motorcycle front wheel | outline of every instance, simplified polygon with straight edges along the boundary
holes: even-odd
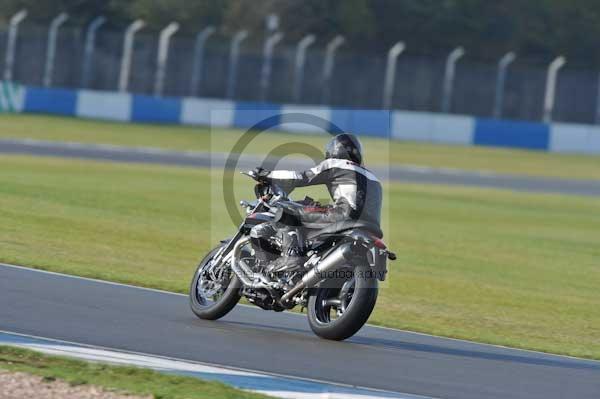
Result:
[[[204,257],[197,268],[191,283],[189,292],[190,304],[191,309],[196,316],[202,319],[209,320],[215,320],[224,316],[232,310],[239,301],[241,297],[240,289],[241,283],[228,264],[223,265],[217,270],[210,268],[210,263],[220,248],[221,247],[217,247]]]
[[[309,325],[314,333],[321,338],[340,341],[348,338],[355,334],[367,321],[375,306],[378,294],[378,281],[372,274],[369,266],[358,266],[346,277],[339,278],[335,280],[326,280],[318,287],[313,289],[309,297],[307,308]]]

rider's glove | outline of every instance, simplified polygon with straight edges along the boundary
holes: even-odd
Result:
[[[267,178],[270,172],[270,171],[267,170],[261,167],[258,167],[254,169],[254,172],[259,180],[263,180]]]

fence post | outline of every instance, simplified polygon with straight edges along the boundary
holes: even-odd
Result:
[[[322,74],[322,103],[328,103],[330,99],[330,89],[331,78],[333,71],[335,58],[335,54],[338,48],[345,42],[345,38],[340,35],[335,37],[327,44],[325,57]]]
[[[283,39],[283,34],[280,32],[275,32],[266,39],[264,44],[263,51],[263,61],[261,69],[260,82],[260,97],[262,102],[266,101],[270,85],[270,81],[272,69],[272,62],[273,50],[276,45]]]
[[[247,38],[248,34],[247,30],[243,30],[237,32],[233,37],[230,44],[229,65],[228,81],[227,85],[226,96],[228,98],[233,98],[235,94],[235,90],[237,75],[237,67],[239,56],[239,48],[242,42]]]
[[[106,22],[106,18],[102,16],[99,16],[92,20],[88,27],[85,38],[84,55],[82,69],[81,84],[80,84],[82,88],[86,88],[89,84],[91,78],[92,66],[92,61],[95,49],[95,39],[97,30]]]
[[[448,56],[446,62],[443,85],[443,89],[441,111],[444,113],[449,113],[451,109],[455,75],[456,64],[459,59],[465,54],[465,50],[461,47],[456,47]]]
[[[546,123],[550,123],[552,120],[552,116],[554,108],[556,87],[556,83],[559,70],[565,65],[566,61],[565,56],[559,56],[550,63],[548,67],[546,85],[545,91],[544,104],[543,121]]]
[[[201,89],[203,78],[204,52],[205,43],[210,36],[215,33],[216,29],[212,26],[207,26],[197,34],[195,43],[193,60],[192,73],[190,88],[190,96],[197,96]]]
[[[54,63],[56,52],[56,44],[57,40],[58,30],[62,24],[66,23],[68,16],[65,12],[61,13],[53,19],[50,25],[48,36],[46,57],[45,70],[44,69],[43,83],[45,87],[50,87],[52,83],[52,79],[54,67]]]
[[[23,9],[12,16],[9,23],[9,28],[6,52],[5,57],[5,61],[4,80],[8,81],[12,81],[13,75],[14,59],[15,61],[16,44],[18,33],[18,27],[21,22],[27,17],[28,11]]]
[[[383,95],[383,99],[382,104],[384,109],[391,109],[394,85],[395,81],[395,76],[397,60],[398,56],[403,52],[405,48],[405,44],[402,42],[398,42],[390,48],[388,52],[387,62],[384,82]]]
[[[500,59],[498,63],[498,68],[495,91],[495,99],[493,113],[493,118],[500,119],[502,115],[504,100],[504,95],[506,76],[506,72],[508,67],[516,58],[516,54],[513,52],[509,52]]]
[[[121,62],[119,80],[118,88],[120,92],[126,92],[128,89],[130,69],[131,69],[133,46],[133,41],[135,33],[137,32],[145,26],[145,21],[138,19],[131,23],[127,28],[125,32],[123,44],[122,58]]]
[[[300,102],[304,77],[304,68],[306,56],[306,52],[309,46],[313,44],[316,40],[316,36],[312,34],[308,34],[302,38],[299,42],[297,46],[295,57],[294,76],[293,97],[293,101],[297,103]]]
[[[164,84],[166,73],[168,57],[170,39],[179,29],[179,24],[176,22],[172,22],[160,31],[157,55],[157,64],[155,76],[155,80],[154,95],[158,97],[163,95],[164,88]]]

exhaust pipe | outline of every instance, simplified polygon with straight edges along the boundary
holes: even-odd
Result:
[[[241,258],[241,253],[242,247],[250,241],[250,237],[248,236],[239,240],[234,246],[232,252],[232,256],[231,267],[234,272],[240,279],[245,286],[255,289],[270,289],[272,288],[269,281],[267,281],[265,277],[259,273],[254,273]]]
[[[352,256],[352,243],[345,243],[336,249],[324,259],[317,264],[314,268],[304,275],[299,283],[281,297],[281,303],[288,303],[293,297],[304,289],[315,285],[319,282],[324,279],[323,274],[331,272],[348,263]]]

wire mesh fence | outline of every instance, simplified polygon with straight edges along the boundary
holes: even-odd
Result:
[[[349,46],[342,46],[336,56],[332,77],[328,88],[323,80],[323,67],[325,55],[325,43],[321,40],[307,50],[300,100],[294,101],[294,79],[296,48],[294,43],[279,44],[275,47],[268,90],[263,96],[270,102],[321,104],[344,107],[381,108],[386,64],[386,54],[365,54],[351,51]],[[412,54],[408,51],[399,55],[391,101],[392,109],[441,112],[443,82],[446,60],[445,56],[425,56]],[[468,54],[457,63],[450,112],[485,117],[493,115],[498,68],[496,64],[483,63],[469,58]],[[507,70],[504,98],[501,109],[503,118],[529,120],[540,120],[542,116],[548,65],[531,63],[518,59]],[[554,120],[584,123],[596,123],[598,104],[598,72],[574,68],[568,65],[558,75],[554,114]],[[13,79],[24,84],[42,86],[45,60],[47,55],[48,28],[29,24],[20,28],[15,54]],[[97,32],[89,78],[85,88],[101,90],[117,90],[123,50],[123,32],[106,29]],[[52,83],[54,87],[83,88],[82,79],[85,38],[85,28],[66,26],[58,32]],[[227,96],[227,87],[230,76],[230,37],[216,34],[207,41],[204,53],[200,86],[196,92],[198,96],[222,98]],[[176,34],[170,43],[164,86],[164,96],[187,96],[194,92],[191,87],[195,38]],[[158,34],[141,31],[135,37],[129,86],[129,92],[152,95],[155,84],[157,61]],[[259,101],[263,98],[260,83],[263,54],[260,40],[241,43],[233,100]],[[0,54],[5,55],[8,32],[0,29]],[[330,95],[324,96],[324,90],[328,90]]]

